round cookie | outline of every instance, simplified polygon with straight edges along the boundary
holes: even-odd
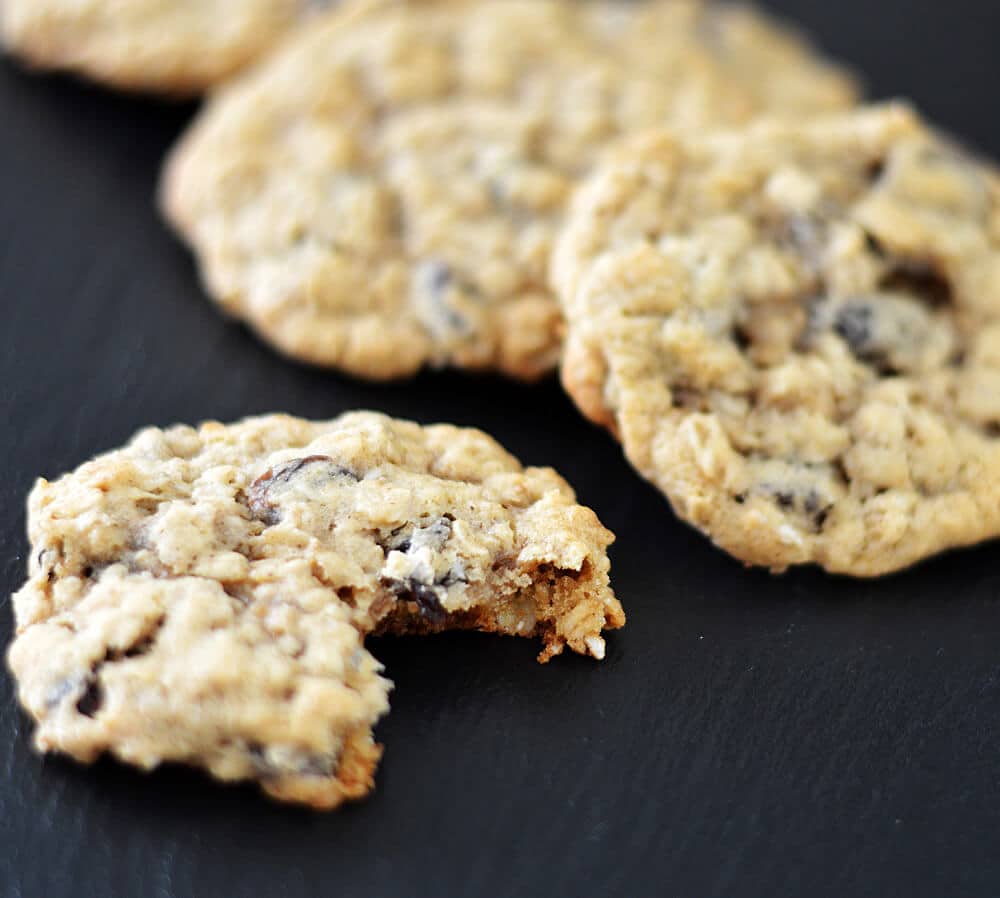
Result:
[[[37,68],[69,70],[120,88],[178,94],[195,94],[227,78],[269,50],[281,37],[310,13],[333,4],[322,0],[1,0],[0,5],[0,40],[9,50]]]
[[[760,123],[743,132],[698,137],[660,131],[632,141],[582,187],[554,260],[553,273],[570,324],[562,380],[584,413],[617,433],[632,464],[666,494],[677,513],[739,559],[778,570],[813,561],[831,571],[866,577],[897,570],[935,553],[1000,535],[1000,182],[995,171],[933,133],[905,108],[889,105],[805,124]]]
[[[274,797],[325,808],[368,793],[380,751],[370,731],[387,707],[388,682],[362,642],[365,634],[474,629],[542,639],[542,662],[565,648],[601,659],[606,652],[601,630],[623,626],[624,615],[608,584],[610,534],[552,469],[524,468],[485,433],[441,425],[425,427],[371,413],[353,413],[324,423],[275,415],[234,423],[144,430],[125,448],[100,456],[54,482],[39,481],[28,502],[31,557],[28,581],[13,599],[18,632],[8,654],[22,704],[38,724],[35,741],[41,751],[61,751],[88,763],[105,751],[148,770],[167,760],[200,766],[223,780],[253,780]]]
[[[746,10],[683,0],[650,0],[640,3],[558,0],[378,0],[331,14],[288,42],[264,64],[217,94],[173,153],[161,184],[165,214],[195,251],[208,292],[226,309],[290,356],[374,379],[411,375],[424,365],[491,369],[529,380],[552,370],[559,354],[562,322],[546,280],[550,251],[571,187],[613,139],[636,128],[666,121],[694,128],[707,123],[743,121],[762,110],[792,115],[847,107],[856,99],[852,80],[816,58],[796,36]]]

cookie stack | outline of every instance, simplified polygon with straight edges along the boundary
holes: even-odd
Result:
[[[0,27],[7,46],[34,64],[82,72],[123,87],[174,93],[213,90],[166,164],[159,197],[166,217],[196,255],[207,294],[284,354],[364,378],[405,378],[426,366],[495,371],[530,381],[556,370],[582,413],[615,433],[634,467],[663,491],[677,512],[736,558],[777,571],[802,562],[857,576],[877,575],[1000,533],[1000,179],[901,105],[861,107],[855,81],[783,25],[744,7],[687,0],[360,0],[323,11],[307,1],[5,0]],[[485,434],[358,413],[320,424],[278,416],[152,432],[32,493],[30,580],[14,599],[19,628],[10,656],[25,707],[38,720],[37,745],[88,760],[105,751],[147,768],[169,759],[197,764],[223,779],[252,779],[276,797],[327,807],[368,792],[379,752],[370,735],[390,686],[363,645],[365,635],[469,628],[542,638],[542,661],[565,648],[603,658],[603,632],[625,622],[608,582],[610,535],[553,470],[525,469]]]

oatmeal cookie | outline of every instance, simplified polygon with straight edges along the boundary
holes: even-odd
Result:
[[[308,14],[333,5],[322,0],[0,0],[0,42],[33,67],[71,71],[120,88],[174,94],[196,94],[228,77],[262,55]]]
[[[425,365],[497,370],[527,380],[549,372],[557,362],[563,324],[546,279],[550,251],[571,187],[613,139],[634,129],[665,121],[695,129],[707,123],[741,122],[762,111],[795,115],[848,107],[857,97],[850,77],[818,59],[801,40],[775,23],[741,8],[682,0],[640,2],[549,0],[379,0],[335,12],[301,32],[263,65],[217,94],[170,157],[160,194],[166,215],[196,254],[207,290],[229,313],[249,323],[262,337],[292,357],[371,378],[406,377]]]
[[[678,514],[740,560],[777,569],[813,561],[832,571],[867,577],[894,571],[940,551],[1000,534],[1000,185],[996,171],[936,134],[903,106],[889,105],[805,124],[760,123],[747,130],[702,137],[660,131],[635,140],[597,171],[578,196],[552,269],[570,325],[562,380],[584,413],[616,431],[632,464],[666,494]]]
[[[143,431],[125,448],[99,457],[53,483],[41,479],[29,499],[30,579],[13,598],[18,632],[8,654],[23,706],[37,722],[36,745],[89,762],[105,751],[147,770],[169,760],[200,766],[222,780],[253,780],[276,798],[327,808],[369,792],[379,753],[371,728],[386,711],[389,683],[363,644],[364,635],[468,628],[542,639],[542,661],[565,649],[603,658],[602,629],[621,627],[625,617],[608,584],[607,547],[613,537],[552,469],[525,468],[482,432],[442,425],[425,427],[371,413],[353,413],[324,423],[271,415],[235,423]]]

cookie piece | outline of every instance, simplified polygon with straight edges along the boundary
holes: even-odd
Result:
[[[707,122],[742,121],[763,109],[790,114],[847,107],[856,97],[851,79],[816,59],[797,38],[755,13],[685,0],[632,3],[561,0],[387,0],[339,11],[304,30],[260,67],[216,96],[172,155],[162,183],[162,203],[169,219],[196,252],[208,293],[289,356],[371,378],[406,377],[425,365],[497,370],[519,378],[534,379],[555,367],[561,342],[561,318],[547,283],[548,256],[571,187],[612,139],[635,128],[666,121],[697,127]]]
[[[307,15],[333,4],[322,0],[3,0],[0,4],[0,39],[7,49],[36,67],[71,71],[120,88],[176,94],[196,94],[232,75],[264,53]]]
[[[580,192],[553,264],[570,326],[562,380],[585,414],[617,432],[633,465],[667,495],[678,514],[739,559],[778,570],[813,561],[832,571],[867,577],[900,569],[937,552],[1000,534],[1000,182],[995,171],[936,135],[903,106],[885,106],[807,124],[760,123],[745,131],[697,138],[664,131],[636,140],[600,169]]]
[[[363,644],[364,635],[469,628],[542,639],[542,662],[565,648],[601,659],[605,652],[602,629],[622,627],[625,617],[608,584],[607,547],[613,537],[552,469],[524,468],[485,433],[442,425],[423,427],[372,413],[353,413],[325,423],[278,416],[142,432],[125,448],[103,455],[53,483],[41,479],[30,497],[31,558],[28,583],[13,597],[18,632],[8,654],[24,707],[37,720],[36,745],[88,762],[105,751],[147,770],[169,760],[203,767],[222,780],[253,780],[276,798],[327,808],[368,793],[380,751],[370,731],[387,707],[388,682]]]

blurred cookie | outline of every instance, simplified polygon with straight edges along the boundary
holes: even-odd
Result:
[[[196,94],[228,77],[263,54],[308,14],[333,5],[323,0],[1,0],[0,5],[0,39],[8,49],[34,67],[71,71],[119,88],[179,94]]]
[[[775,569],[813,561],[832,571],[865,576],[893,571],[948,548],[1000,535],[1000,182],[995,171],[937,136],[904,107],[886,106],[807,124],[760,123],[743,132],[704,137],[656,132],[622,149],[582,187],[554,261],[554,274],[569,323],[563,382],[586,415],[617,432],[632,463],[667,495],[678,514],[739,559]]]
[[[613,538],[590,510],[576,504],[571,488],[551,469],[525,468],[484,433],[442,425],[424,427],[371,413],[354,413],[323,423],[272,415],[233,424],[142,431],[127,447],[96,458],[55,482],[39,481],[30,498],[31,559],[28,583],[13,597],[18,632],[8,654],[22,704],[37,722],[36,746],[89,762],[105,751],[147,770],[169,760],[203,767],[222,780],[251,780],[277,798],[327,808],[368,793],[381,749],[372,740],[372,726],[386,712],[389,683],[363,644],[365,634],[474,629],[542,639],[542,662],[565,648],[603,658],[602,629],[622,627],[625,617],[608,584],[607,546]]]
[[[681,0],[633,3],[556,0],[386,0],[339,11],[303,30],[262,66],[217,94],[172,155],[161,190],[166,215],[195,251],[208,292],[223,306],[288,355],[374,379],[411,375],[424,365],[496,370],[530,380],[553,369],[561,346],[561,318],[546,280],[550,249],[572,187],[613,139],[636,128],[666,122],[693,128],[716,122],[741,122],[762,111],[792,115],[844,108],[856,99],[851,78],[817,59],[803,42],[777,24],[740,8]]]

